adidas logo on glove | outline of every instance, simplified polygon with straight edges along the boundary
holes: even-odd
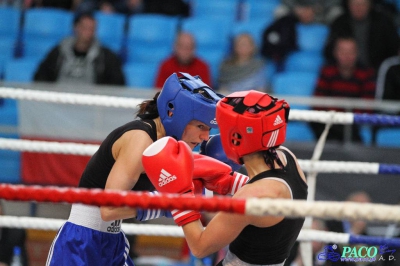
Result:
[[[168,172],[163,169],[162,169],[160,173],[160,176],[158,180],[159,182],[159,187],[161,187],[177,179],[178,178],[174,175],[172,175]]]
[[[278,117],[276,117],[274,122],[273,125],[274,126],[276,126],[282,123],[283,123],[283,121],[279,115],[276,116]]]

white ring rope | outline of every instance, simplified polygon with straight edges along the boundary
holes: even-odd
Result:
[[[346,220],[366,220],[364,221],[400,222],[400,210],[399,206],[371,203],[340,202],[326,201],[313,201],[280,199],[258,198],[246,198],[245,213],[247,215],[268,215],[294,217],[305,217],[310,216],[323,219]]]
[[[32,90],[16,88],[8,88],[0,87],[0,97],[21,100],[26,100],[50,102],[54,103],[71,104],[87,105],[102,106],[119,108],[137,108],[138,104],[139,104],[146,99],[109,96],[85,94],[58,92]],[[353,124],[354,114],[350,112],[315,111],[309,110],[291,110],[289,116],[290,120],[313,122],[340,124]]]
[[[65,222],[65,220],[59,219],[13,216],[0,216],[0,227],[20,228],[27,229],[45,230],[52,231],[57,231]],[[161,236],[184,237],[182,228],[174,225],[156,225],[136,224],[122,223],[122,228],[127,235],[140,235]],[[349,234],[343,233],[328,232],[308,229],[302,229],[298,238],[299,241],[311,241],[330,242],[340,244],[349,242]]]
[[[136,108],[144,99],[122,97],[99,95],[84,94],[70,93],[59,92],[41,91],[24,89],[14,88],[0,88],[0,97],[21,100],[42,101],[47,102],[67,104],[87,105],[98,106],[114,107],[125,108]]]
[[[4,149],[16,151],[38,152],[67,154],[87,156],[93,155],[100,145],[88,144],[83,144],[68,142],[52,142],[44,141],[24,140],[5,138],[0,138],[0,149]],[[340,161],[320,161],[304,160],[298,159],[299,163],[305,172],[311,172],[313,171],[321,173],[348,173],[371,174],[377,174],[379,171],[379,163],[358,162]]]
[[[53,141],[51,142],[47,141],[25,140],[6,138],[0,138],[0,149],[3,149],[17,151],[37,152],[48,153],[56,153],[76,155],[89,156],[93,155],[99,147],[99,145],[91,144],[83,144],[68,142],[57,142]]]

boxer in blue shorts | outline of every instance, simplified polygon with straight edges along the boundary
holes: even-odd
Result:
[[[209,132],[211,128],[217,128],[215,116],[216,104],[221,98],[207,84],[203,83],[199,77],[194,77],[185,73],[180,73],[181,77],[173,73],[166,81],[161,91],[157,93],[152,100],[148,100],[141,103],[137,114],[139,118],[113,130],[105,139],[88,163],[80,179],[79,187],[84,188],[109,189],[125,191],[131,190],[138,191],[155,191],[154,187],[146,175],[141,159],[144,150],[159,138],[170,136],[183,141],[193,149],[198,145],[209,138]],[[122,220],[134,217],[141,221],[167,216],[169,212],[161,210],[144,210],[125,207],[89,206],[73,203],[68,221],[62,226],[54,240],[50,249],[46,265],[56,266],[69,265],[134,265],[129,255],[129,243],[121,229]]]

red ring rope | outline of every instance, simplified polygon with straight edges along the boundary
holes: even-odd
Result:
[[[8,200],[51,202],[82,203],[87,205],[106,206],[113,206],[117,207],[121,206],[136,207],[147,209],[164,209],[168,210],[175,209],[205,211],[215,212],[220,211],[243,214],[245,213],[245,205],[246,201],[242,199],[233,199],[226,197],[219,196],[210,198],[204,197],[198,198],[194,198],[185,195],[171,194],[163,194],[151,195],[145,192],[121,191],[115,191],[96,189],[72,188],[63,188],[49,187],[0,184],[0,198]]]

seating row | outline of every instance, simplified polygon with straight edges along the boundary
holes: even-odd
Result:
[[[216,19],[197,17],[182,18],[151,14],[139,14],[127,18],[120,14],[111,14],[95,13],[98,21],[97,35],[101,42],[120,55],[128,62],[159,62],[171,53],[176,34],[180,28],[191,33],[195,36],[197,44],[197,53],[212,65],[219,63],[230,50],[230,41],[233,36],[243,32],[250,32],[256,41],[257,45],[261,45],[261,37],[263,29],[273,20],[273,16],[266,16],[262,19],[242,21],[231,24],[227,21]],[[27,10],[24,15],[24,22],[20,28],[16,24],[23,20],[17,10],[9,8],[0,8],[0,51],[3,57],[0,61],[16,56],[27,57],[34,57],[40,60],[57,43],[63,38],[72,34],[72,23],[73,15],[69,12],[49,8],[33,9]],[[310,51],[318,51],[322,49],[323,40],[327,34],[327,26],[319,25],[299,25],[299,39],[300,49]]]

